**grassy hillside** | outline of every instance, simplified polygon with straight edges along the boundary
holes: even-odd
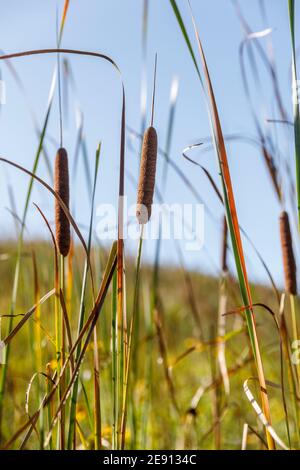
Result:
[[[230,385],[230,395],[226,396],[217,358],[217,345],[222,339],[218,334],[218,309],[220,280],[179,269],[163,267],[160,272],[159,309],[151,315],[150,309],[153,267],[145,265],[142,269],[138,315],[138,327],[134,344],[128,410],[128,425],[126,435],[126,446],[134,448],[218,448],[240,449],[244,424],[248,423],[260,436],[261,442],[255,434],[250,432],[248,446],[260,449],[264,435],[262,428],[243,390],[244,381],[255,374],[253,359],[243,318],[239,314],[227,315],[226,320],[225,353]],[[36,371],[45,373],[48,363],[52,374],[56,369],[54,330],[54,300],[50,298],[41,306],[38,320],[36,311],[12,340],[4,406],[2,442],[6,442],[26,421],[26,402],[30,413],[38,406],[38,386],[45,392],[46,380],[44,376],[35,377],[28,393],[29,384]],[[22,252],[22,265],[16,315],[24,314],[34,305],[36,284],[41,297],[53,287],[53,251],[50,244],[36,242],[25,246]],[[112,389],[112,348],[111,331],[112,311],[111,307],[112,295],[110,290],[97,324],[100,372],[101,420],[103,445],[111,448],[113,412]],[[78,429],[77,446],[93,447],[93,341],[91,341],[86,353],[80,376],[82,381],[77,408]],[[280,364],[278,334],[271,315],[263,309],[256,308],[257,324],[267,379],[280,385],[280,368],[274,365]],[[74,340],[80,299],[80,287],[83,269],[83,251],[78,249],[69,262],[67,291],[73,299],[68,306],[68,314]],[[12,244],[2,244],[0,265],[2,284],[1,315],[9,312],[16,247]],[[278,388],[270,388],[271,406],[276,431],[286,439],[286,433],[281,393]],[[265,301],[276,309],[275,293],[260,286],[253,286],[254,302]],[[106,251],[98,249],[91,252],[98,286],[101,278],[101,269],[108,255]],[[238,305],[239,293],[235,282],[228,282],[227,311],[234,310]],[[127,283],[133,286],[134,264],[132,259],[127,265]],[[132,310],[133,292],[129,286],[127,297],[127,313],[130,320]],[[25,447],[38,448],[38,434],[33,432]],[[42,370],[37,369],[36,358],[39,349],[42,357]],[[8,318],[2,318],[2,332],[6,329]],[[250,386],[255,395],[257,386],[253,381]],[[13,448],[22,442],[21,435],[14,443]],[[17,316],[14,320],[15,326],[22,317]],[[291,399],[287,396],[288,406],[291,407]],[[34,279],[35,266],[38,274]],[[44,426],[47,428],[47,413]],[[40,336],[40,346],[36,341]]]
[[[142,101],[138,131],[129,126],[126,107],[128,95],[121,71],[113,58],[102,52],[63,48],[62,39],[71,1],[65,0],[57,18],[57,48],[22,51],[0,56],[0,61],[9,65],[9,73],[28,104],[38,142],[30,157],[22,165],[1,154],[0,161],[10,214],[16,224],[17,242],[2,241],[0,247],[0,280],[1,347],[5,346],[0,373],[0,449],[190,449],[300,449],[300,375],[299,344],[299,299],[297,295],[297,272],[300,217],[300,108],[297,93],[297,53],[295,33],[295,1],[288,0],[286,11],[289,21],[292,59],[293,117],[291,102],[285,103],[279,83],[282,74],[277,75],[271,35],[264,3],[260,2],[260,14],[266,29],[254,33],[235,1],[236,13],[243,32],[242,42],[238,46],[242,82],[254,127],[255,137],[242,133],[223,134],[215,92],[207,60],[197,22],[190,4],[183,17],[176,0],[169,0],[169,10],[195,74],[195,103],[203,95],[206,104],[202,104],[212,136],[190,146],[173,125],[179,88],[177,78],[172,81],[169,104],[159,103],[169,116],[164,129],[156,130],[158,92],[157,54],[151,66],[152,78],[148,85],[147,42],[148,32],[148,1],[143,1],[142,40]],[[158,242],[152,266],[143,261],[143,231],[151,216],[153,202],[168,203],[166,188],[169,168],[174,172],[172,201],[177,202],[177,185],[186,189],[192,209],[203,204],[222,240],[219,278],[213,278],[181,268],[162,266]],[[113,209],[118,216],[110,228],[117,226],[117,235],[109,250],[94,244],[95,214],[103,201],[97,191],[103,180],[101,144],[100,136],[93,153],[89,154],[84,125],[85,120],[69,58],[96,61],[109,66],[118,79],[117,110],[112,112],[112,135],[118,148],[104,148],[111,161]],[[264,213],[255,214],[257,203],[252,197],[257,184],[274,195],[279,224],[261,226],[268,243],[268,233],[280,231],[281,251],[276,263],[283,264],[285,291],[278,291],[264,260],[265,253],[258,253],[255,243],[240,225],[239,212],[254,220],[247,220],[247,228],[260,223]],[[57,59],[43,122],[36,120],[21,77],[14,68],[15,59],[29,60],[34,56],[40,60],[47,55]],[[253,160],[238,158],[234,164],[241,166],[232,185],[230,141],[251,144],[260,155],[271,186],[267,188],[252,171]],[[127,220],[124,200],[128,183],[133,184],[136,196],[135,222],[140,231],[136,246],[136,261],[127,256],[123,233]],[[35,187],[43,190],[40,207],[55,207],[47,216],[35,205],[37,221],[49,235],[49,242],[27,241],[28,218]],[[76,115],[75,149],[64,149],[65,116],[72,110]],[[269,278],[272,289],[250,284],[248,276],[248,260],[254,272],[259,263]],[[215,152],[217,167],[207,169],[191,150]],[[21,194],[6,176],[9,167],[11,179],[15,173],[28,177],[28,188]],[[197,168],[208,184],[208,193],[203,194],[189,176]],[[57,103],[59,135],[51,136],[49,122]],[[179,222],[196,241],[200,222],[193,228],[185,216]],[[259,90],[268,103],[253,101],[249,85],[250,78]],[[84,191],[88,194],[88,205],[82,218],[77,204]],[[182,149],[173,156],[171,150],[175,129]],[[99,115],[86,117],[100,123],[108,116],[99,108]],[[177,161],[180,155],[190,162],[183,170]],[[244,251],[243,238],[248,238],[251,253]],[[211,208],[212,197],[218,202],[220,213]],[[285,126],[282,134],[268,124]],[[133,153],[140,170],[133,173]],[[188,261],[183,249],[179,257],[184,265]],[[158,135],[167,135],[166,144],[158,140]],[[41,172],[41,162],[46,163],[47,175]],[[227,255],[231,257],[232,272],[228,269]],[[247,129],[241,115],[241,129]],[[261,200],[261,211],[268,209]],[[288,149],[296,155],[291,160]],[[212,32],[216,22],[211,18]],[[144,104],[146,88],[149,97]]]

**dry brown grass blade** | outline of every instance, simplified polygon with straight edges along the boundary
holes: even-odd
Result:
[[[72,376],[59,404],[56,413],[54,414],[50,430],[46,439],[45,446],[46,448],[51,437],[52,431],[55,425],[60,412],[68,397],[73,384],[76,379],[86,350],[104,302],[117,262],[117,255],[116,253],[117,247],[114,242],[108,262],[107,269],[99,290],[95,303],[95,305],[86,322],[79,334],[61,369],[60,374],[55,380],[55,383],[50,392],[46,395],[44,397],[38,409],[34,414],[29,421],[26,422],[2,448],[4,450],[9,449],[11,446],[26,429],[30,428],[26,434],[26,439],[29,438],[37,420],[40,412],[44,408],[52,401],[71,358],[74,353],[79,342],[81,342],[84,335],[89,328],[82,350],[74,369]]]
[[[114,243],[111,251],[105,272],[105,274],[98,293],[94,307],[90,315],[75,342],[66,360],[61,369],[61,371],[55,385],[43,404],[44,408],[52,398],[59,384],[70,359],[76,350],[77,344],[81,341],[84,334],[87,330],[89,328],[79,356],[76,362],[74,370],[68,385],[65,390],[57,409],[56,413],[54,414],[50,430],[46,439],[45,446],[47,446],[61,409],[63,408],[69,395],[73,384],[76,379],[88,345],[95,327],[107,293],[114,272],[117,265],[117,243]]]
[[[119,193],[118,216],[118,249],[117,272],[118,304],[118,315],[120,319],[123,319],[123,275],[124,267],[123,252],[124,248],[123,243],[123,226],[124,218],[123,214],[124,180],[125,158],[125,131],[126,127],[125,122],[125,91],[123,82],[121,72],[117,64],[107,55],[95,52],[61,48],[49,48],[47,49],[32,50],[9,54],[0,56],[0,60],[4,60],[35,55],[46,54],[70,54],[93,57],[107,61],[115,68],[121,77],[122,87],[122,102],[121,121],[120,144],[120,159],[119,182]],[[67,12],[69,3],[66,2],[63,16],[62,27]],[[89,259],[88,258],[89,267],[91,268]],[[90,274],[92,279],[92,270]],[[61,27],[61,33],[63,28]]]
[[[213,178],[209,172],[205,167],[194,160],[187,155],[187,152],[196,148],[200,147],[203,143],[199,143],[191,145],[190,145],[183,150],[182,152],[182,156],[188,161],[195,165],[200,167],[203,171],[207,177],[212,187],[221,203],[224,204],[222,195],[217,186]]]
[[[87,247],[83,237],[76,223],[67,207],[56,191],[55,191],[42,179],[20,165],[7,159],[0,157],[0,161],[7,163],[12,166],[18,169],[27,174],[37,181],[47,189],[56,199],[60,205],[65,214],[77,235],[83,247],[86,254],[87,260],[89,267],[91,279],[92,289],[94,293],[94,283],[92,270],[91,266],[90,259]]]
[[[3,343],[7,346],[13,338],[32,315],[34,313],[38,306],[42,304],[47,300],[53,295],[55,294],[55,289],[53,289],[47,293],[40,299],[38,303],[37,303],[28,311],[23,315],[23,317],[13,330],[4,338]]]
[[[29,426],[30,426],[34,427],[38,419],[39,415],[39,411],[37,411],[30,419],[30,420],[23,424],[11,438],[10,440],[5,443],[3,447],[1,447],[1,450],[7,450],[11,448],[11,447],[15,442]]]
[[[197,162],[187,155],[187,152],[196,148],[198,148],[202,145],[202,141],[201,143],[193,144],[185,148],[182,152],[182,156],[187,160],[195,165],[200,167],[208,179],[216,195],[222,204],[224,205],[224,201],[222,196],[219,190],[217,185],[209,172],[204,166]],[[258,249],[256,247],[247,233],[240,225],[239,227],[240,231],[246,239],[250,244],[255,253],[259,259],[269,278],[275,293],[278,303],[280,303],[280,296],[273,277],[270,270]],[[206,140],[210,139],[203,139],[203,143]]]

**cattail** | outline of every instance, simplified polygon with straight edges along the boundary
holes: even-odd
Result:
[[[227,225],[226,217],[224,215],[223,219],[222,236],[222,247],[221,260],[222,270],[224,273],[228,271],[227,260],[227,236],[228,232]]]
[[[270,174],[273,185],[279,200],[281,201],[282,199],[282,194],[280,185],[278,179],[278,170],[274,163],[274,160],[266,148],[264,144],[262,147],[262,151],[268,170]]]
[[[293,295],[297,294],[296,268],[296,265],[293,250],[291,233],[288,214],[285,210],[280,215],[280,232],[283,262],[285,281],[285,288],[286,292]]]
[[[68,209],[69,207],[69,183],[68,160],[67,152],[64,148],[60,148],[57,152],[55,160],[55,169],[54,188]],[[56,240],[59,251],[61,255],[66,256],[68,255],[70,247],[70,224],[68,219],[57,199],[55,201],[55,214],[56,236]]]
[[[150,126],[145,132],[143,140],[142,151],[140,166],[140,171],[138,187],[137,202],[137,207],[136,214],[139,224],[146,224],[150,218],[153,199],[155,180],[157,153],[157,134],[154,127]]]

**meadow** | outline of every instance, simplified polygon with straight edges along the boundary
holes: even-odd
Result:
[[[2,363],[0,369],[0,449],[70,450],[133,449],[240,449],[263,450],[299,449],[300,392],[299,317],[295,246],[299,243],[300,203],[300,114],[298,97],[293,96],[294,109],[285,110],[272,57],[259,39],[269,37],[270,29],[252,33],[244,17],[240,18],[246,37],[244,47],[249,47],[250,71],[241,70],[246,92],[249,75],[258,76],[257,55],[267,69],[276,110],[276,125],[288,126],[296,156],[280,163],[271,136],[265,134],[262,118],[252,109],[257,131],[256,141],[273,191],[280,207],[277,226],[269,229],[280,232],[282,255],[278,260],[284,271],[284,290],[277,285],[264,257],[240,224],[224,134],[201,36],[189,2],[183,2],[189,13],[193,35],[192,39],[181,15],[181,3],[170,0],[170,12],[186,47],[187,59],[192,62],[204,100],[212,133],[208,143],[216,154],[218,181],[193,154],[204,142],[191,145],[181,152],[188,162],[186,173],[170,155],[176,97],[170,103],[167,146],[163,149],[155,124],[158,60],[155,56],[148,109],[149,123],[145,119],[138,130],[131,129],[126,120],[126,87],[122,80],[122,72],[112,58],[104,53],[63,48],[61,44],[71,2],[66,0],[59,21],[57,47],[12,53],[0,56],[0,62],[9,66],[12,80],[17,80],[17,58],[38,60],[45,54],[57,57],[56,87],[50,96],[45,121],[39,124],[38,143],[31,166],[21,165],[1,155],[0,165],[27,176],[28,185],[22,214],[16,214],[13,188],[9,188],[11,205],[8,216],[14,219],[17,239],[1,239],[0,251],[1,294],[0,298]],[[97,186],[101,183],[101,141],[95,150],[93,158],[87,158],[84,149],[84,134],[78,133],[78,148],[83,157],[85,172],[84,182],[90,195],[89,225],[83,230],[70,203],[72,188],[70,156],[63,144],[63,83],[72,80],[70,60],[76,56],[91,60],[100,60],[110,65],[120,80],[122,94],[117,125],[119,132],[119,168],[115,178],[118,197],[116,203],[118,210],[117,237],[110,245],[100,243],[95,234],[95,211]],[[189,181],[189,173],[196,167],[208,181],[225,214],[218,223],[220,259],[216,277],[200,273],[185,266],[185,253],[175,240],[179,266],[168,266],[161,262],[161,238],[156,239],[154,260],[148,263],[143,257],[145,226],[150,223],[153,201],[164,202],[164,178],[171,167],[179,183],[188,188],[193,203],[200,203],[205,196]],[[128,180],[136,189],[136,223],[140,230],[135,259],[127,253],[123,238],[124,220],[123,198]],[[58,93],[60,132],[58,149],[52,157],[46,153],[48,122],[53,102],[54,91]],[[292,61],[291,85],[297,90],[297,55],[295,25],[295,1],[287,0],[286,11],[289,19]],[[251,247],[251,261],[263,269],[268,280],[268,286],[249,282],[247,266],[249,254],[244,251],[245,239]],[[26,237],[28,209],[33,202],[41,228],[48,233],[48,239]],[[128,137],[135,139],[140,160],[138,180],[127,174]],[[32,198],[33,186],[39,186],[54,207],[51,221]],[[39,161],[44,158],[48,163],[53,185],[39,176]],[[156,177],[158,164],[164,168],[162,181]]]

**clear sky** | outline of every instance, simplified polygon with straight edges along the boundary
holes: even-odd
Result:
[[[149,0],[148,36],[147,43],[148,108],[150,110],[151,81],[155,51],[158,53],[157,87],[155,120],[160,146],[165,148],[170,89],[173,77],[178,77],[179,89],[171,156],[198,190],[216,220],[205,217],[205,248],[198,253],[185,253],[187,266],[214,273],[219,263],[221,206],[201,170],[183,159],[181,153],[186,146],[210,135],[210,130],[201,89],[194,68],[168,0]],[[140,129],[140,98],[142,59],[142,0],[71,0],[62,43],[62,47],[102,52],[112,57],[121,68],[126,90],[126,123],[136,130]],[[242,80],[239,58],[239,48],[244,36],[233,2],[229,0],[191,0],[192,5],[203,43],[220,113],[224,134],[240,134],[247,137],[256,135]],[[118,162],[121,91],[119,78],[110,65],[88,58],[71,57],[70,62],[77,86],[76,97],[84,113],[85,133],[91,166],[99,139],[103,142],[96,203],[116,202],[118,186]],[[279,207],[259,149],[244,142],[234,142],[227,146],[237,206],[240,222],[262,254],[278,283],[282,284],[282,273],[278,226]],[[2,106],[0,117],[0,154],[31,169],[37,145],[37,140],[28,107],[29,101],[39,123],[44,119],[51,79],[56,60],[55,56],[16,59],[13,64],[27,91],[27,103],[5,64],[1,64],[2,79],[6,82],[6,104]],[[12,0],[8,2],[1,0],[0,48],[7,53],[29,49],[56,47],[56,4],[62,10],[63,1],[43,0]],[[280,88],[289,119],[292,115],[291,87],[289,70],[291,54],[287,4],[286,0],[240,0],[239,5],[252,30],[257,32],[272,27],[272,35],[259,41],[267,49],[271,40],[274,48]],[[279,118],[269,76],[259,58],[261,93],[258,86],[259,82],[249,75],[254,106],[259,114],[263,128],[272,134],[277,155],[294,166],[292,130],[264,122],[266,118]],[[19,216],[23,208],[28,178],[1,164],[0,173],[0,221],[2,237],[15,236],[13,219],[6,209],[9,205],[8,182],[13,188]],[[89,201],[82,164],[77,179],[72,185],[72,200],[76,206],[76,219],[82,226],[88,223]],[[165,198],[166,202],[190,203],[196,200],[170,167]],[[64,145],[68,150],[72,167],[76,136],[74,93],[70,90],[68,119],[64,114]],[[249,274],[252,279],[266,281],[266,275],[249,244],[245,241]],[[53,221],[53,200],[45,191],[35,186],[32,199],[42,207],[49,219]],[[46,236],[47,232],[31,203],[28,221],[28,231],[30,235]],[[138,169],[137,142],[126,149],[126,170],[136,177]],[[200,156],[197,151],[192,156],[200,159],[219,184],[214,152],[206,152]],[[49,135],[59,141],[59,119],[57,99],[50,118]],[[164,241],[162,257],[165,262],[178,263],[173,241]],[[190,17],[186,0],[178,0],[178,4],[196,49]],[[135,190],[127,177],[126,188],[130,201],[135,201]],[[47,150],[53,162],[56,148],[51,139],[47,139]],[[49,181],[48,173],[42,159],[37,173]],[[145,249],[145,257],[153,257],[153,243],[148,242]],[[162,175],[163,157],[158,158],[158,184]],[[261,3],[265,6],[267,17],[262,17]],[[135,245],[131,243],[127,250],[135,250]],[[296,25],[300,13],[296,11]]]

